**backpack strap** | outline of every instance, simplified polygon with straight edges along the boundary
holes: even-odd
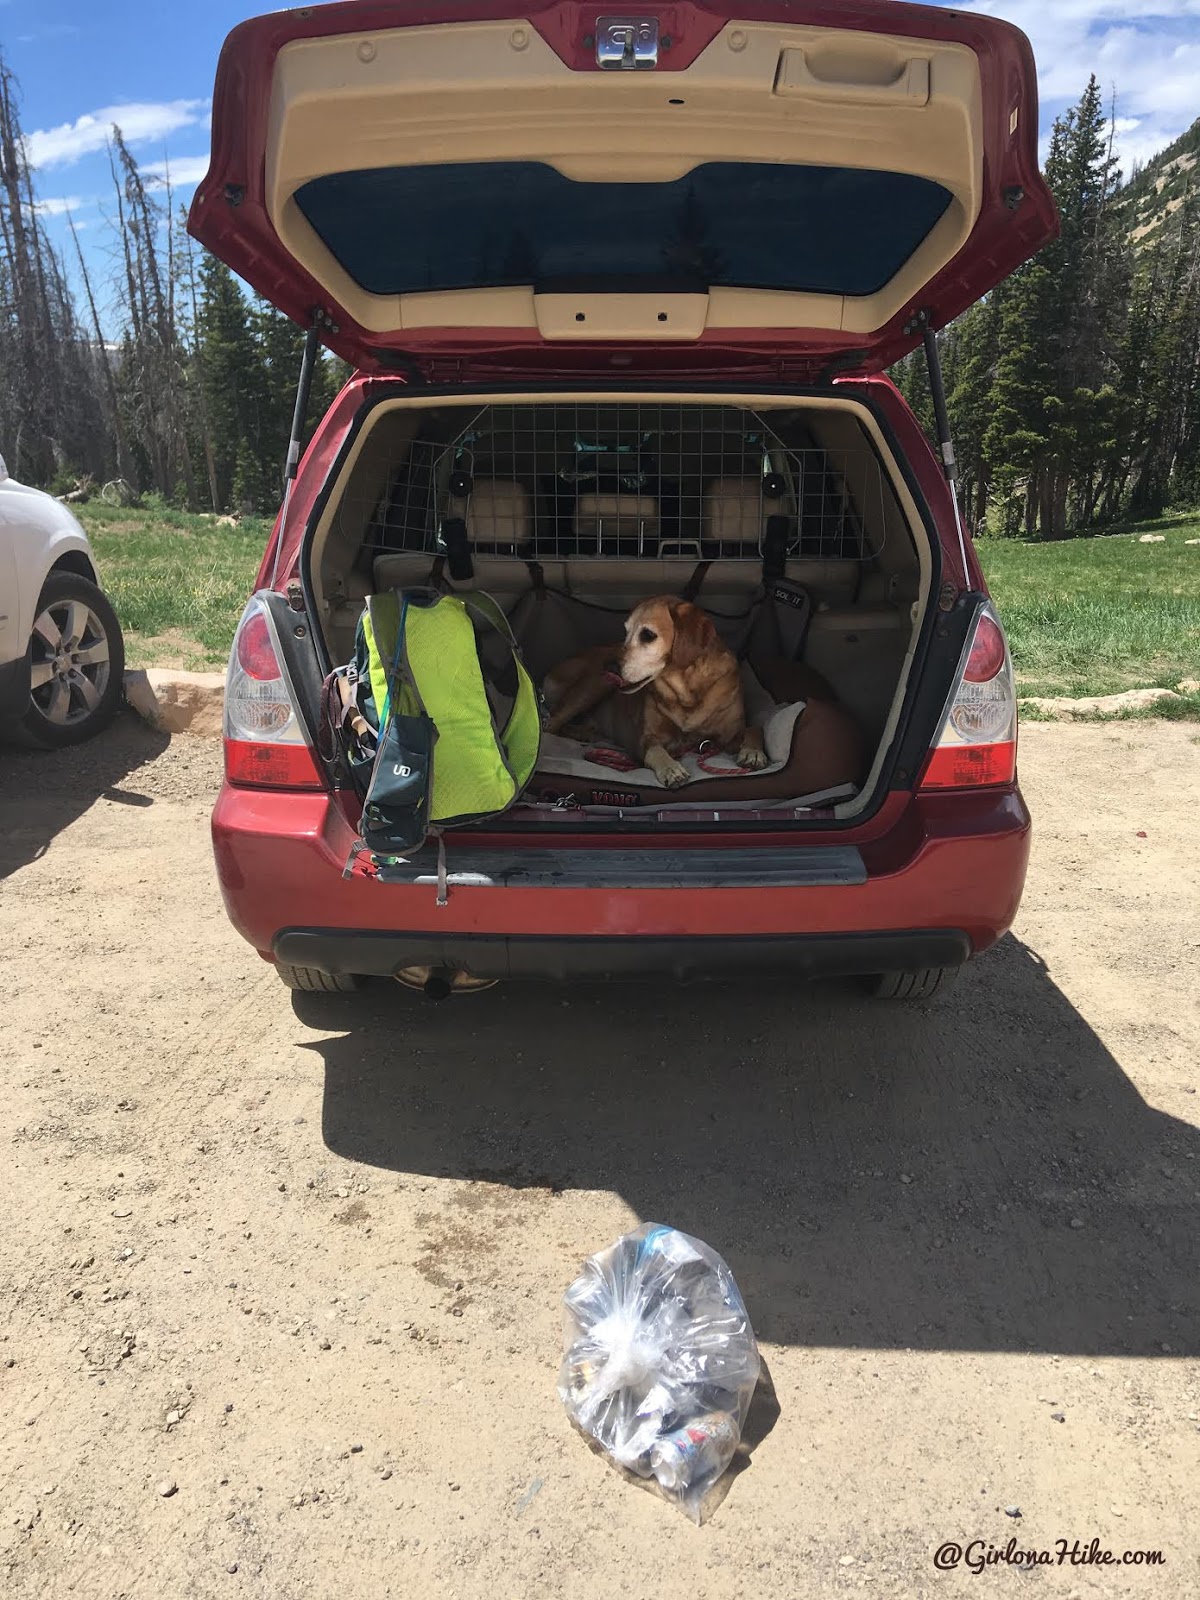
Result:
[[[451,591],[445,574],[446,568],[446,556],[439,555],[434,558],[428,580],[429,587],[441,593],[447,593]]]
[[[403,661],[405,625],[410,596],[408,591],[392,591],[386,595],[371,594],[367,599],[372,687],[380,732],[385,728],[399,686],[404,675]],[[389,643],[388,632],[393,624],[389,609],[392,604],[398,605],[394,646],[390,649],[391,661],[389,667],[382,652]]]
[[[495,599],[481,590],[458,595],[470,615],[486,622],[494,628],[509,647],[516,670],[517,691],[505,726],[496,730],[507,764],[517,783],[519,793],[534,773],[541,746],[543,710],[541,697],[523,661],[520,646],[508,617]]]
[[[518,650],[517,640],[507,616],[497,601],[491,596],[482,591],[477,590],[457,595],[469,613],[490,624],[507,641],[514,651]]]

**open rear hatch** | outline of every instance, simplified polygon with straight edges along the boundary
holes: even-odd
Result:
[[[992,17],[875,0],[842,5],[692,0],[608,18],[576,0],[533,0],[514,18],[505,4],[351,0],[256,18],[233,30],[222,53],[214,98],[212,166],[191,207],[190,231],[262,294],[300,323],[319,321],[325,343],[361,369],[464,379],[505,374],[761,376],[811,382],[833,371],[881,370],[917,345],[925,322],[941,327],[1032,255],[1056,229],[1053,202],[1038,172],[1036,73],[1021,32]]]

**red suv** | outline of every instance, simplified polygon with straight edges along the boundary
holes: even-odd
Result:
[[[684,0],[613,18],[575,0],[445,0],[352,0],[249,20],[226,41],[215,86],[213,160],[190,213],[194,236],[310,332],[294,433],[298,439],[319,341],[357,368],[299,462],[293,438],[287,496],[231,654],[226,703],[226,776],[213,821],[218,874],[233,923],[292,988],[344,989],[373,973],[448,988],[510,976],[758,973],[870,975],[882,994],[922,997],[1009,928],[1023,888],[1031,823],[1016,782],[1016,712],[1010,655],[957,509],[934,334],[1053,236],[1055,208],[1038,171],[1035,67],[1024,36],[991,16],[903,4]],[[862,732],[869,753],[858,781],[821,794],[790,792],[786,749],[773,787],[724,777],[656,795],[545,755],[536,779],[505,817],[448,834],[445,896],[429,850],[379,869],[353,851],[361,799],[322,727],[322,681],[351,656],[366,595],[430,581],[483,587],[509,611],[535,677],[590,638],[620,637],[620,620],[639,598],[696,592],[734,645],[767,602],[801,607],[792,654],[824,677]],[[940,464],[884,368],[925,342],[945,459]]]

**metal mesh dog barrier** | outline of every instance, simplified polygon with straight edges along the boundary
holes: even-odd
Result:
[[[784,559],[866,560],[878,552],[885,525],[882,467],[865,440],[856,449],[828,450],[813,443],[798,412],[781,424],[774,415],[722,404],[601,402],[485,405],[474,411],[443,408],[426,414],[369,506],[355,505],[352,481],[343,504],[367,530],[368,552],[445,552],[447,528],[464,529],[473,549],[525,559],[683,558],[761,561],[769,543]]]

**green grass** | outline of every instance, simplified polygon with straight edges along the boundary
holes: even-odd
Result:
[[[994,539],[980,540],[976,548],[1009,634],[1022,696],[1078,696],[1113,693],[1136,687],[1175,687],[1183,678],[1200,678],[1200,546],[1184,542],[1200,537],[1200,512],[1127,527],[1116,533],[1046,545]],[[270,526],[264,519],[246,519],[238,527],[218,526],[215,519],[158,506],[115,508],[96,503],[77,508],[97,551],[105,585],[125,626],[130,664],[223,668],[235,625],[252,586]],[[1189,697],[1145,715],[1200,718],[1200,697]],[[1164,536],[1164,544],[1141,545],[1137,539],[1146,531]]]
[[[1200,538],[1200,514],[1193,513],[1125,527],[1117,533],[1044,545],[994,539],[979,540],[976,549],[1009,637],[1022,695],[1079,697],[1115,693],[1138,687],[1175,687],[1181,679],[1200,677],[1200,545],[1187,546],[1186,540]],[[1143,545],[1137,541],[1144,532],[1164,536],[1165,543]]]
[[[92,541],[104,584],[125,629],[128,661],[133,666],[167,665],[205,671],[225,666],[235,626],[251,590],[271,527],[264,519],[244,519],[239,526],[218,526],[215,519],[162,507],[116,508],[96,502],[75,508]]]

